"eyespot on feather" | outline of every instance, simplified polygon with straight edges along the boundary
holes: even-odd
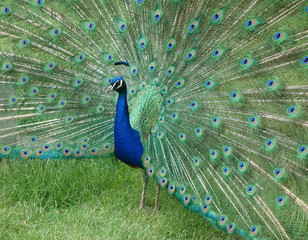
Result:
[[[196,128],[195,129],[195,133],[196,137],[202,137],[204,133],[203,130],[203,128],[202,127],[198,127]]]
[[[138,43],[138,49],[141,50],[142,50],[146,49],[147,45],[147,42],[145,38],[141,38]]]
[[[168,91],[168,86],[166,85],[162,87],[161,92],[162,94],[166,94]]]
[[[273,139],[267,139],[265,142],[265,147],[270,150],[274,149],[274,148],[276,144],[275,140]]]
[[[287,112],[290,117],[297,117],[299,114],[299,109],[296,105],[292,105],[288,107]]]
[[[298,154],[301,156],[306,156],[308,153],[308,149],[307,145],[300,145],[297,150]]]
[[[204,214],[208,212],[210,210],[210,206],[206,204],[202,204],[201,207],[202,214],[203,212]]]
[[[24,84],[28,83],[29,79],[28,77],[23,75],[24,76],[19,77],[18,82],[20,85],[26,85]]]
[[[256,225],[252,225],[254,226],[251,226],[250,231],[250,236],[253,237],[257,236],[259,232],[259,230],[257,226]]]
[[[96,156],[98,153],[98,149],[96,148],[91,148],[89,152],[91,154],[89,155]]]
[[[272,40],[277,43],[281,43],[283,41],[287,38],[287,33],[283,31],[278,31],[274,33],[272,37]]]
[[[75,150],[73,154],[74,154],[74,157],[78,158],[82,156],[82,151],[78,149],[76,150]]]
[[[301,64],[303,67],[307,67],[308,65],[308,56],[303,56],[301,60]]]
[[[210,195],[206,195],[205,200],[205,202],[208,206],[212,201],[212,197]]]
[[[162,17],[162,13],[159,9],[155,11],[152,16],[152,19],[154,23],[158,23],[161,19]]]
[[[50,35],[53,37],[57,37],[61,35],[62,33],[62,32],[61,28],[52,28],[54,29],[50,30]]]
[[[55,144],[55,149],[57,150],[61,150],[63,147],[63,143],[61,142],[59,142]]]
[[[12,105],[16,104],[18,100],[16,96],[13,96],[9,98],[8,101],[9,104]]]
[[[196,100],[192,101],[190,104],[190,108],[192,111],[196,111],[199,107],[199,102]]]
[[[52,72],[55,68],[56,66],[55,62],[47,62],[47,63],[44,68],[46,68],[44,69],[48,72]]]
[[[160,181],[160,186],[163,188],[167,186],[168,182],[169,181],[165,178],[162,178]]]
[[[191,60],[195,59],[196,55],[196,50],[194,49],[190,49],[192,50],[188,50],[185,54],[185,61],[188,62],[193,61]]]
[[[176,189],[175,184],[171,183],[169,183],[168,190],[169,195],[173,195]]]
[[[157,85],[159,83],[159,79],[158,78],[154,78],[152,82],[153,85]]]
[[[66,148],[62,150],[62,155],[65,157],[69,157],[71,155],[72,151],[70,148]]]
[[[238,91],[233,91],[235,92],[231,92],[229,95],[231,102],[236,102],[240,100],[241,98],[240,92]]]
[[[160,139],[162,139],[164,137],[164,133],[162,132],[158,132],[157,134],[157,138]]]
[[[193,160],[194,165],[197,167],[200,165],[200,159],[198,157],[194,157]]]
[[[5,72],[10,72],[8,71],[12,70],[12,64],[10,62],[6,61],[7,62],[3,62],[2,65],[2,70]]]
[[[96,26],[95,23],[96,22],[87,22],[86,24],[86,28],[89,32],[90,31],[94,30]]]
[[[148,176],[151,177],[154,175],[154,168],[151,164],[146,170]]]
[[[66,106],[67,102],[66,100],[60,100],[58,103],[58,108],[64,108]]]
[[[259,22],[260,21],[256,18],[250,18],[252,19],[248,19],[245,23],[244,25],[245,29],[250,30],[252,30],[256,27]]]
[[[244,172],[247,170],[247,163],[243,161],[239,161],[241,162],[238,162],[238,170],[243,173]]]
[[[253,65],[254,61],[251,57],[244,57],[242,60],[241,58],[240,65],[242,68],[243,69],[247,69],[251,67]]]
[[[224,176],[229,176],[231,173],[231,169],[229,167],[225,166],[222,167],[222,172]]]
[[[225,226],[228,220],[228,219],[225,215],[221,215],[219,219],[219,223],[221,226]]]
[[[43,144],[42,150],[45,152],[49,151],[49,149],[50,151],[52,147],[50,146],[52,145],[46,144],[44,146]]]
[[[232,155],[232,147],[230,146],[224,146],[223,148],[223,152],[224,156],[228,157]]]
[[[86,58],[85,54],[81,53],[80,53],[76,55],[74,59],[77,64],[83,63],[86,59]]]
[[[44,0],[34,0],[33,2],[35,6],[40,7],[42,7],[44,4]]]
[[[187,206],[189,205],[191,198],[189,194],[185,194],[184,196],[183,194],[183,200],[184,206],[188,207]]]
[[[236,227],[235,223],[229,223],[227,227],[227,230],[229,234],[231,234],[235,231]]]
[[[280,195],[280,196],[277,197],[275,203],[276,201],[276,205],[279,207],[283,207],[286,203],[286,197]]]
[[[181,185],[180,190],[180,194],[183,195],[185,194],[186,188],[184,185]]]
[[[273,175],[274,177],[278,179],[282,178],[284,173],[283,169],[281,168],[276,168],[275,170],[274,168]]]
[[[117,27],[119,32],[122,33],[123,33],[127,31],[127,23],[125,21],[119,20],[118,23]]]
[[[168,51],[172,51],[175,47],[176,42],[175,39],[171,39],[167,42],[166,46],[166,50]]]
[[[32,87],[30,90],[29,94],[31,95],[29,96],[35,96],[39,91],[39,89],[35,87]]]
[[[251,115],[253,116],[249,116],[248,121],[248,122],[251,127],[255,127],[259,126],[260,122],[259,121],[259,117],[256,115]]]
[[[172,76],[175,70],[175,67],[173,66],[169,66],[166,72],[167,77],[168,76]]]
[[[11,12],[11,7],[9,6],[2,6],[1,8],[0,6],[1,10],[1,15],[9,15]]]
[[[5,154],[9,154],[11,151],[11,150],[10,146],[6,146],[8,145],[5,146],[1,148],[1,153]]]
[[[215,160],[218,158],[218,154],[219,155],[217,150],[213,149],[212,150],[211,148],[210,152],[209,156],[210,154],[210,159]]]
[[[174,120],[178,120],[179,116],[177,112],[175,112],[171,114],[172,119]]]
[[[189,34],[196,33],[198,29],[199,21],[195,20],[193,20],[188,26],[187,31]]]
[[[131,66],[130,71],[130,72],[132,76],[136,76],[138,71],[137,72],[137,67],[133,66]]]
[[[208,90],[212,89],[216,84],[216,82],[211,78],[209,79],[204,82],[204,87]]]
[[[22,47],[26,47],[30,45],[30,43],[29,39],[25,38],[21,39],[19,42],[19,46]]]
[[[246,193],[250,196],[253,196],[256,192],[256,190],[254,186],[252,185],[248,185],[246,189]]]
[[[20,153],[21,158],[26,159],[30,157],[31,153],[30,151],[25,149],[26,150],[22,150]]]
[[[225,51],[221,48],[217,48],[213,50],[211,54],[211,57],[215,59],[217,59],[221,57],[221,56],[224,52]]]
[[[221,10],[220,10],[216,12],[212,15],[211,21],[214,23],[219,23],[217,22],[221,21],[223,15],[223,11]]]
[[[36,150],[35,153],[36,157],[40,157],[43,153],[44,152],[40,149]]]
[[[155,70],[156,65],[155,62],[151,62],[148,66],[148,71],[151,73],[153,73]]]
[[[185,80],[183,79],[178,79],[180,80],[176,81],[175,86],[177,88],[182,88],[184,86],[185,82]]]

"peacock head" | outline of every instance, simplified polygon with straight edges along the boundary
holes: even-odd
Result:
[[[115,91],[120,92],[125,91],[126,87],[126,84],[122,76],[118,76],[110,80],[110,84],[109,88],[108,88],[106,93],[108,93],[112,91]]]

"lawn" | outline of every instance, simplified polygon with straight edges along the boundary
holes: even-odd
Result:
[[[54,161],[17,160],[13,161],[3,160],[0,164],[0,239],[102,239],[231,239],[228,234],[215,229],[201,216],[184,208],[177,200],[169,196],[166,191],[162,191],[159,211],[153,215],[148,214],[154,205],[155,187],[153,180],[148,183],[148,198],[146,202],[149,208],[142,211],[137,211],[140,199],[142,184],[140,170],[133,169],[112,158],[107,159],[91,160],[76,160]],[[236,235],[232,239],[238,239]]]

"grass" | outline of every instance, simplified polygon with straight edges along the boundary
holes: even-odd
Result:
[[[140,171],[129,167],[112,159],[102,160],[82,160],[48,161],[21,160],[13,161],[3,160],[0,164],[0,239],[90,239],[227,239],[231,238],[227,233],[215,229],[201,216],[186,209],[176,200],[169,196],[166,191],[162,191],[160,199],[160,211],[151,216],[149,212],[154,205],[155,187],[153,180],[148,183],[148,198],[146,203],[150,208],[143,211],[137,211],[141,194],[142,184]],[[238,239],[235,235],[232,239]]]

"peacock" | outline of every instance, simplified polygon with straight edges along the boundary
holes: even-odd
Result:
[[[158,210],[159,190],[164,189],[185,207],[202,215],[217,229],[249,239],[307,239],[308,217],[308,17],[308,2],[303,0],[71,0],[5,0],[0,2],[0,158],[20,159],[100,159],[114,154],[121,161],[142,171],[143,187],[139,209],[145,208],[146,188],[150,177],[156,181],[156,197],[154,211]]]

